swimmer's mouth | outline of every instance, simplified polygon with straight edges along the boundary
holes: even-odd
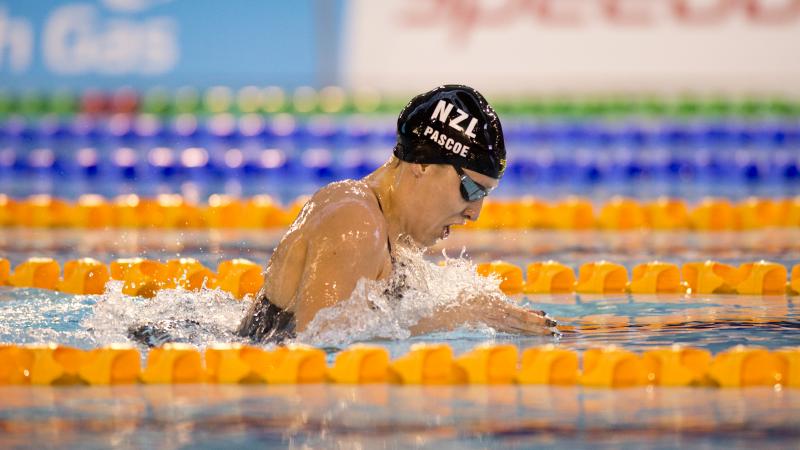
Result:
[[[467,221],[461,221],[463,222],[455,223],[451,224],[443,227],[441,235],[441,239],[445,239],[449,236],[451,229],[452,225],[459,225],[463,226],[466,222]]]

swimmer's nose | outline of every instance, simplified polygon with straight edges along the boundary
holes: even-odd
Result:
[[[482,197],[481,199],[470,203],[468,207],[463,211],[463,217],[468,220],[473,221],[477,221],[479,217],[480,213],[482,209],[484,199]]]

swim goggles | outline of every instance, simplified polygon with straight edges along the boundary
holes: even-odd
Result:
[[[462,168],[454,165],[453,167],[459,176],[461,181],[460,188],[461,194],[465,201],[470,202],[475,202],[485,197],[489,194],[490,190],[475,181],[464,172]]]

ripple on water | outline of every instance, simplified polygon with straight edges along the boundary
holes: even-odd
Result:
[[[602,345],[617,344],[636,350],[681,343],[717,352],[734,345],[760,345],[770,348],[800,345],[800,314],[794,298],[783,296],[769,297],[720,295],[700,296],[624,296],[539,295],[513,299],[532,309],[544,309],[559,321],[564,334],[558,342],[564,346],[581,350]],[[223,291],[206,289],[196,292],[171,289],[160,291],[154,299],[135,298],[121,294],[121,282],[109,282],[103,295],[95,296],[72,296],[45,290],[0,288],[0,342],[19,343],[53,342],[87,348],[117,343],[131,343],[130,328],[155,324],[168,331],[171,340],[190,343],[202,348],[213,342],[240,342],[234,332],[249,305],[249,301],[237,301]],[[416,342],[443,342],[453,346],[457,353],[488,341],[513,343],[521,348],[553,342],[551,337],[509,335],[478,324],[450,331],[411,337],[410,328],[422,317],[443,306],[458,307],[459,293],[466,292],[499,295],[498,280],[476,276],[474,264],[464,258],[448,259],[444,267],[431,263],[419,252],[409,250],[400,253],[398,268],[390,281],[359,282],[351,298],[321,311],[297,340],[325,348],[331,352],[355,342],[373,342],[385,346],[395,358]],[[403,282],[408,288],[399,300],[392,288]]]

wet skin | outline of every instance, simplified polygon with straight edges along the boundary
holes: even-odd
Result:
[[[450,226],[478,218],[484,200],[468,202],[461,197],[459,178],[452,166],[412,164],[393,159],[362,180],[347,180],[330,184],[313,195],[280,242],[267,265],[264,284],[258,296],[295,315],[297,332],[302,332],[320,309],[349,298],[359,279],[380,280],[389,277],[392,271],[392,261],[387,241],[394,250],[409,238],[416,245],[428,247],[448,235]],[[452,329],[467,323],[484,323],[500,331],[531,334],[549,334],[554,323],[541,312],[534,312],[495,298],[472,296],[465,292],[457,305],[447,307],[420,321],[411,331],[415,334]],[[497,187],[497,180],[466,169],[467,176],[489,189]],[[245,319],[254,312],[258,302],[255,302]]]

